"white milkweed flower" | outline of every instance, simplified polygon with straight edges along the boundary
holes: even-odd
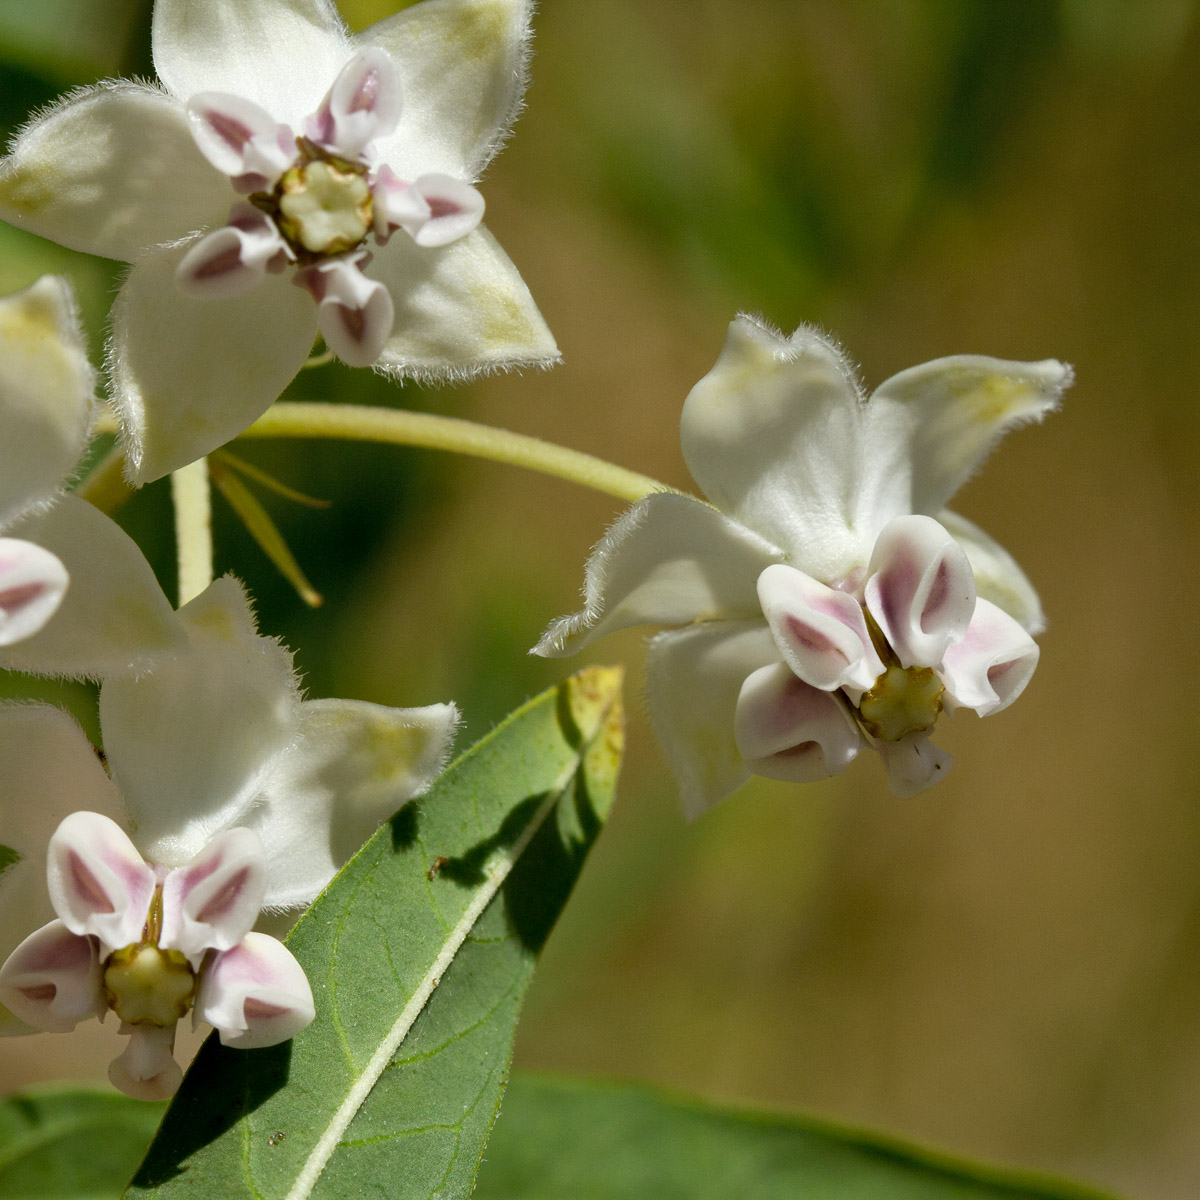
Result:
[[[480,223],[484,201],[472,185],[502,143],[520,106],[526,78],[532,0],[425,0],[352,37],[328,0],[155,0],[152,30],[153,58],[161,86],[115,80],[71,94],[23,128],[0,165],[0,218],[74,248],[133,264],[113,308],[109,369],[133,478],[140,483],[187,464],[238,434],[271,404],[304,363],[319,328],[331,350],[346,362],[400,376],[434,379],[463,378],[485,370],[556,362],[558,349],[513,265]]]
[[[58,491],[76,468],[86,448],[94,406],[94,380],[69,283],[60,277],[45,276],[23,291],[0,299],[0,525],[6,536],[0,537],[0,666],[80,676],[142,667],[156,653],[174,646],[179,638],[172,611],[139,550],[114,522],[83,501]]]
[[[302,970],[279,941],[251,930],[261,910],[291,911],[307,905],[383,820],[429,785],[445,758],[459,718],[452,704],[400,710],[349,700],[301,701],[287,650],[258,633],[239,585],[225,577],[177,613],[185,648],[159,657],[147,674],[109,677],[100,689],[99,714],[107,770],[72,718],[57,708],[37,704],[0,706],[0,957],[0,1033],[69,1030],[86,1017],[115,1011],[131,1041],[109,1072],[114,1084],[135,1097],[156,1098],[173,1093],[181,1075],[172,1055],[176,1022],[187,1013],[214,1026],[227,1046],[264,1046],[289,1038],[312,1018],[312,996]]]
[[[1053,410],[1072,378],[1070,368],[1056,361],[1019,363],[967,356],[940,359],[894,375],[867,399],[840,348],[805,326],[789,339],[751,318],[735,319],[718,362],[686,399],[681,422],[682,448],[689,469],[711,504],[677,493],[656,493],[635,504],[597,546],[587,566],[583,612],[554,621],[534,651],[545,656],[569,655],[606,633],[637,624],[680,626],[652,638],[646,663],[649,711],[691,814],[701,813],[756,774],[800,783],[838,774],[868,744],[881,753],[894,794],[912,796],[943,776],[951,761],[928,737],[941,712],[965,707],[987,716],[1014,702],[1035,670],[1043,618],[1035,591],[1007,551],[944,505],[1008,429]]]

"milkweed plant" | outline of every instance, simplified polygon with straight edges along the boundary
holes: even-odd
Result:
[[[842,345],[816,326],[785,332],[753,314],[711,331],[712,367],[679,402],[681,449],[696,490],[675,491],[625,465],[467,421],[406,410],[413,388],[385,407],[279,400],[297,373],[325,361],[431,386],[559,362],[559,350],[520,271],[486,226],[486,167],[508,138],[529,81],[533,0],[422,0],[354,35],[329,0],[154,0],[151,33],[155,79],[104,79],[28,116],[0,162],[0,218],[70,249],[129,264],[112,299],[104,364],[90,362],[70,278],[50,274],[0,301],[0,660],[15,676],[18,696],[0,708],[0,1033],[15,1037],[106,1022],[122,1036],[107,1097],[67,1089],[38,1096],[46,1122],[63,1106],[106,1102],[91,1127],[38,1166],[50,1180],[101,1172],[100,1190],[231,1197],[534,1195],[531,1183],[489,1184],[488,1134],[502,1105],[517,1011],[530,971],[610,806],[623,737],[619,669],[587,667],[528,703],[450,764],[461,714],[451,697],[414,693],[411,708],[305,696],[289,650],[259,623],[243,583],[214,575],[210,493],[237,437],[376,440],[488,457],[596,489],[626,504],[582,565],[582,609],[546,623],[533,654],[565,658],[630,625],[648,628],[645,707],[687,816],[700,821],[757,775],[804,787],[847,771],[856,787],[894,804],[938,785],[953,769],[938,732],[961,708],[1000,721],[1034,679],[1045,620],[1035,587],[1003,545],[948,505],[1005,436],[1054,412],[1073,377],[1068,365],[961,354],[910,367],[869,390]],[[594,1096],[528,1082],[499,1126],[495,1170],[537,1169],[595,1135]],[[177,538],[178,590],[173,604],[113,512],[125,494],[167,476]],[[312,591],[271,519],[231,483],[226,494],[279,567],[305,595]],[[19,695],[32,675],[96,681],[94,718]],[[843,1183],[813,1179],[811,1194],[831,1195],[885,1167],[847,1140]],[[640,1189],[587,1195],[713,1195],[667,1189],[651,1152],[636,1160]],[[213,1031],[190,1067],[175,1048],[180,1021]],[[995,756],[990,719],[961,743],[972,756]],[[1018,1194],[962,1167],[970,1196]],[[453,650],[454,630],[433,614],[421,636]],[[547,1145],[550,1110],[563,1122]]]

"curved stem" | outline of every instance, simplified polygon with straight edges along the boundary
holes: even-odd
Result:
[[[519,434],[461,419],[389,408],[308,402],[279,402],[239,436],[246,438],[333,438],[425,447],[474,456],[542,472],[632,502],[652,492],[671,490],[658,481],[584,453],[564,448],[531,436]]]
[[[213,580],[213,553],[211,519],[211,492],[207,458],[201,458],[172,473],[171,484],[174,505],[177,546],[179,592],[177,606],[181,608],[205,590]]]

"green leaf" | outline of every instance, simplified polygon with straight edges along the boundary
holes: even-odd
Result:
[[[0,844],[0,876],[10,867],[14,865],[21,860],[21,855],[14,849],[4,844]]]
[[[623,739],[619,671],[593,667],[527,704],[448,769],[427,795],[403,808],[342,871],[287,940],[312,982],[318,1018],[290,1043],[259,1051],[226,1050],[210,1037],[191,1069],[128,1195],[259,1200],[377,1196],[395,1200],[467,1197],[506,1079],[518,1009],[539,952],[564,904],[611,805]]]
[[[71,1089],[7,1097],[0,1102],[0,1195],[7,1200],[115,1200],[144,1154],[162,1114],[163,1105],[141,1103],[118,1094]]]
[[[811,1120],[727,1110],[641,1086],[516,1075],[511,1082],[474,1196],[475,1200],[736,1200],[997,1200],[1104,1200],[1097,1192],[965,1164],[894,1141]]]

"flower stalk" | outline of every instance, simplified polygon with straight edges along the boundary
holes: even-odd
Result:
[[[207,458],[201,458],[172,473],[171,486],[175,517],[178,569],[178,607],[182,607],[203,592],[213,581],[213,553],[211,507],[211,491]]]

